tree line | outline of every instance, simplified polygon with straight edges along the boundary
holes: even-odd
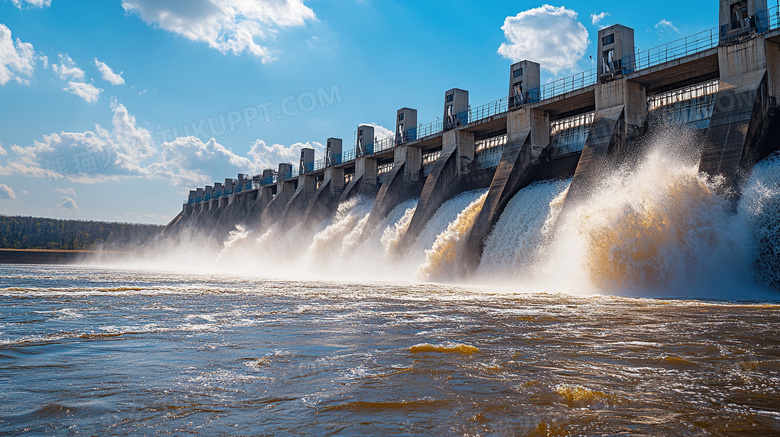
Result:
[[[155,225],[72,220],[64,220],[0,215],[0,249],[38,249],[61,250],[115,250],[122,251],[136,249],[159,235],[164,226]]]

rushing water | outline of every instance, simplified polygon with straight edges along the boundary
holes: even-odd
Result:
[[[416,198],[400,204],[373,229],[366,229],[373,201],[357,197],[341,204],[334,216],[311,228],[288,222],[257,230],[237,227],[219,247],[207,244],[195,229],[171,245],[155,247],[124,260],[94,260],[81,267],[0,266],[0,433],[77,435],[187,433],[228,435],[327,434],[579,435],[780,434],[780,293],[780,235],[780,154],[759,163],[741,187],[740,201],[732,203],[720,180],[699,175],[697,160],[677,153],[685,147],[652,148],[639,162],[617,168],[587,195],[564,209],[571,180],[540,181],[520,191],[509,203],[486,242],[481,266],[470,276],[459,265],[464,244],[486,198],[486,189],[462,193],[443,204],[408,248],[400,246],[417,206]],[[458,282],[465,285],[427,284],[423,281]]]
[[[330,434],[568,435],[777,434],[780,430],[780,307],[772,304],[668,300],[536,293],[520,294],[492,288],[380,283],[288,282],[241,277],[190,275],[81,267],[0,266],[0,433],[40,435],[131,435],[161,433],[229,435]]]

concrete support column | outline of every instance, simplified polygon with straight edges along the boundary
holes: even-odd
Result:
[[[624,75],[631,73],[635,67],[634,30],[624,26],[616,25],[598,31],[598,66],[599,80],[595,89],[595,116],[567,195],[564,213],[583,197],[601,177],[612,161],[626,156],[628,142],[645,131],[647,119],[647,102],[646,91],[642,85],[629,81]]]
[[[326,161],[325,164],[326,168],[336,165],[342,164],[342,156],[343,140],[336,138],[329,138],[326,143],[326,148],[325,157]]]
[[[363,185],[367,185],[372,187],[376,185],[378,180],[378,167],[377,160],[364,157],[358,157],[355,162],[355,179],[360,178]]]
[[[407,183],[415,183],[420,181],[422,177],[422,150],[420,147],[404,145],[395,146],[394,151],[394,167],[403,166],[403,180]]]
[[[767,40],[765,40],[766,52],[766,57],[768,80],[768,91],[771,98],[773,107],[778,107],[778,102],[780,102],[780,43]]]
[[[538,170],[543,163],[541,159],[542,153],[550,142],[549,116],[545,112],[531,109],[527,105],[507,114],[507,143],[502,154],[501,160],[492,180],[486,201],[467,239],[464,261],[464,267],[469,270],[476,269],[480,263],[485,240],[500,217],[509,201],[523,188],[530,184],[534,179]]]
[[[409,108],[403,108],[398,110],[396,120],[396,145],[402,144],[407,142],[417,140],[417,110]]]
[[[473,169],[472,163],[474,162],[476,149],[474,133],[460,130],[456,130],[452,131],[444,132],[444,137],[445,147],[449,147],[452,143],[454,141],[458,156],[459,163],[458,168],[458,175],[464,175],[470,173]]]
[[[647,97],[645,88],[641,84],[627,80],[626,78],[620,78],[597,84],[595,91],[596,103],[596,111],[604,110],[613,108],[623,106],[624,110],[624,128],[623,136],[627,138],[632,138],[641,133],[645,128],[647,121]],[[625,144],[621,144],[618,149],[623,149]]]
[[[299,175],[303,175],[313,171],[315,153],[314,149],[310,148],[301,148],[301,153],[299,165]]]
[[[343,168],[329,167],[325,169],[323,185],[327,184],[329,197],[336,198],[340,196],[344,189],[345,185],[345,173]]]
[[[304,226],[314,222],[322,217],[332,213],[336,206],[339,198],[345,190],[345,172],[343,167],[340,167],[342,154],[342,140],[335,138],[329,138],[327,141],[326,152],[326,167],[324,170],[323,180],[320,186],[310,197],[302,214],[302,222]]]
[[[532,158],[537,159],[541,153],[550,143],[550,121],[549,116],[546,112],[532,109],[525,106],[507,114],[507,144],[523,141],[530,135],[530,139]]]

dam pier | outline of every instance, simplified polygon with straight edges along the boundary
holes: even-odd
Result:
[[[462,262],[467,270],[478,267],[485,242],[510,200],[522,189],[536,181],[562,177],[573,177],[563,207],[568,210],[584,200],[607,170],[642,152],[644,136],[655,126],[680,125],[698,131],[702,140],[700,171],[712,177],[722,177],[729,187],[738,187],[753,165],[780,147],[779,99],[780,95],[780,9],[767,7],[767,0],[720,0],[718,27],[647,50],[636,50],[633,29],[617,24],[598,31],[595,69],[547,83],[541,84],[540,64],[527,59],[510,66],[507,96],[484,105],[472,107],[467,89],[451,89],[444,93],[442,118],[429,124],[419,124],[417,110],[403,107],[397,111],[394,136],[378,138],[373,126],[359,125],[354,146],[338,138],[327,138],[324,156],[317,159],[314,149],[302,149],[299,163],[282,163],[257,175],[243,175],[192,190],[180,213],[164,228],[163,237],[173,238],[189,229],[221,239],[239,224],[249,228],[318,223],[334,215],[339,204],[358,196],[374,199],[363,233],[364,238],[397,206],[412,199],[420,199],[398,247],[400,251],[417,239],[428,221],[445,202],[464,191],[487,189],[487,196],[466,239]]]

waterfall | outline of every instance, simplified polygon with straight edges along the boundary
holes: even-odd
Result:
[[[226,240],[223,245],[224,246],[222,250],[216,259],[220,260],[227,254],[228,254],[238,245],[244,244],[247,240],[251,232],[242,224],[238,224],[234,230],[230,231],[228,236]]]
[[[563,216],[559,216],[569,181],[552,181],[536,183],[522,190],[510,201],[486,242],[482,262],[478,270],[478,280],[529,286],[557,291],[724,298],[747,294],[760,296],[759,288],[770,286],[777,288],[780,279],[780,154],[773,155],[757,165],[743,187],[743,193],[736,212],[732,203],[724,194],[723,178],[710,178],[698,172],[698,163],[676,156],[667,144],[650,151],[635,168],[617,168],[601,180],[586,198],[582,199]]]
[[[456,220],[459,214],[487,191],[483,189],[465,192],[457,195],[443,204],[430,219],[423,229],[416,241],[414,247],[410,249],[416,257],[418,265],[425,261],[425,250],[432,248],[439,235],[446,230],[450,223]]]
[[[339,204],[336,213],[317,224],[281,223],[254,229],[237,226],[220,247],[200,246],[195,232],[188,242],[174,244],[168,253],[168,264],[184,270],[258,274],[264,276],[300,279],[442,281],[472,281],[510,285],[519,290],[545,290],[557,292],[634,294],[644,296],[724,297],[753,295],[769,287],[780,289],[780,153],[773,154],[755,166],[740,187],[741,196],[736,203],[721,178],[711,178],[698,172],[698,137],[680,129],[655,132],[649,140],[646,155],[629,164],[613,167],[585,194],[563,212],[571,179],[536,182],[518,192],[509,202],[485,242],[481,262],[473,278],[464,278],[459,264],[465,240],[487,197],[486,189],[457,194],[438,209],[409,247],[399,247],[417,209],[417,198],[398,204],[370,233],[364,233],[374,199],[355,198]],[[155,268],[162,264],[160,254],[145,261]]]
[[[431,249],[425,251],[426,259],[424,263],[420,268],[418,273],[420,277],[430,280],[449,279],[459,279],[460,275],[458,267],[463,248],[465,244],[465,239],[472,228],[486,200],[488,193],[484,192],[479,198],[471,202],[449,225],[445,231],[438,235],[436,240]]]
[[[362,228],[360,224],[371,210],[372,202],[361,198],[354,198],[344,202],[339,205],[332,223],[323,230],[315,235],[307,250],[307,257],[310,264],[319,262],[324,263],[329,263],[333,261],[333,254],[343,254],[345,252],[344,245],[347,237],[350,236],[358,230],[362,233]]]
[[[416,209],[418,199],[414,199],[403,203],[394,209],[389,216],[390,219],[383,232],[380,241],[386,255],[395,253],[402,238],[405,234],[410,224]]]
[[[746,181],[738,207],[738,212],[745,222],[746,227],[750,230],[753,241],[753,259],[755,263],[755,278],[759,284],[780,289],[780,153],[776,153],[755,166],[749,179]]]
[[[570,180],[563,181],[544,181],[535,183],[517,193],[508,203],[492,232],[485,241],[482,258],[477,274],[481,280],[494,281],[510,281],[533,276],[535,262],[542,255],[540,251],[551,235],[555,220],[561,208]]]

